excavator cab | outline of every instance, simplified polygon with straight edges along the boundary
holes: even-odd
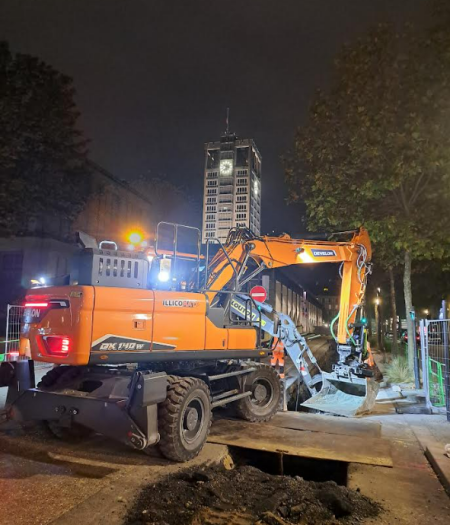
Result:
[[[201,245],[200,229],[172,223],[161,222],[157,225],[155,246],[147,249],[147,258],[150,263],[150,268],[148,282],[148,288],[158,290],[172,290],[197,292],[200,288],[200,274],[202,258],[200,251]]]

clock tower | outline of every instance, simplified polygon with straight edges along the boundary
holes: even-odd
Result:
[[[224,243],[230,229],[234,227],[244,227],[249,229],[256,235],[260,235],[261,213],[261,156],[253,139],[241,139],[227,130],[218,141],[205,143],[204,188],[202,234],[203,244],[209,239],[217,239]]]

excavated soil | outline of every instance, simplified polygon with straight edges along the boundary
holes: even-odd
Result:
[[[365,518],[375,516],[381,511],[380,506],[358,492],[350,490],[331,481],[322,483],[306,481],[299,477],[272,475],[250,466],[243,466],[228,470],[220,466],[200,469],[191,469],[177,475],[168,477],[156,484],[147,486],[141,493],[126,519],[125,525],[149,524],[154,525],[291,525],[295,524],[310,525],[359,525]]]

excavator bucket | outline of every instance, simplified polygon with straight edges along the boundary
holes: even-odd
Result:
[[[322,372],[323,381],[321,391],[314,395],[302,404],[302,406],[324,412],[346,417],[354,417],[362,415],[371,411],[374,406],[380,384],[370,377],[366,379],[353,377],[349,379],[339,377],[334,373],[328,373]]]

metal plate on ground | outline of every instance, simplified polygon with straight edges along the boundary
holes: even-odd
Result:
[[[319,432],[303,431],[276,427],[266,423],[259,424],[233,420],[219,420],[214,422],[208,440],[209,442],[224,444],[231,446],[324,460],[342,461],[348,463],[358,463],[389,467],[393,466],[389,442],[381,438],[347,436],[343,437],[339,435]]]
[[[319,414],[313,414],[293,412],[280,412],[270,421],[267,424],[278,427],[304,431],[321,432],[332,434],[379,438],[381,437],[381,423],[375,422],[365,421],[361,419],[348,419],[334,416],[330,416]]]

